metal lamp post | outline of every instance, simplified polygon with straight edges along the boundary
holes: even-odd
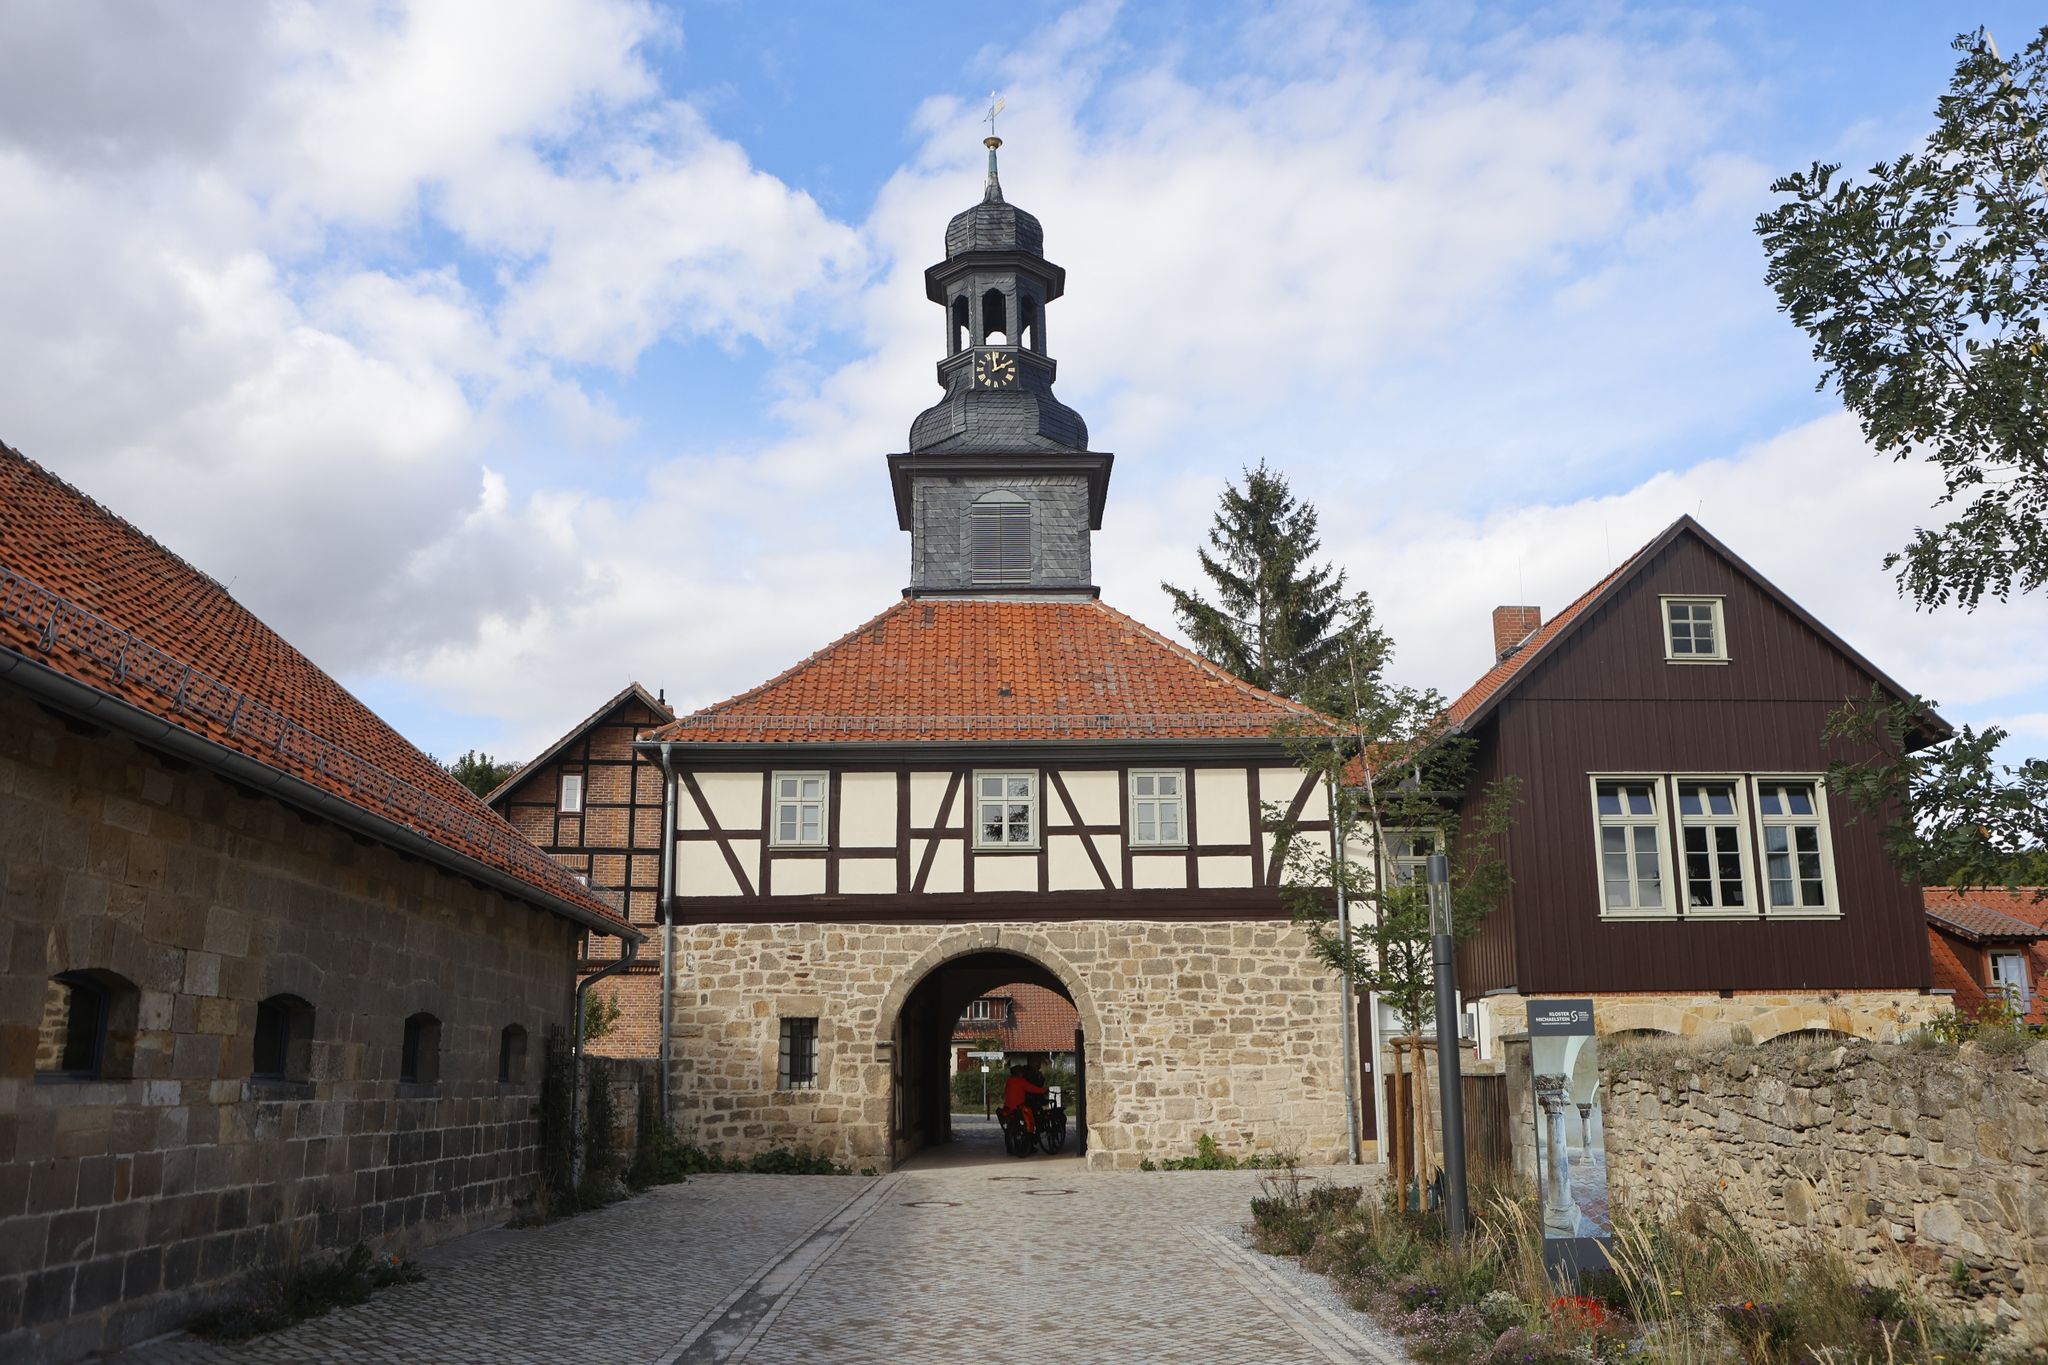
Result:
[[[1462,1244],[1467,1228],[1467,1203],[1461,1073],[1458,1042],[1455,955],[1447,856],[1439,851],[1428,858],[1426,871],[1433,940],[1435,996],[1447,1232],[1453,1244]]]

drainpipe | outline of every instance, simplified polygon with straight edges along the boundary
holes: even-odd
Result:
[[[657,912],[657,924],[661,937],[659,1036],[659,1088],[661,1113],[665,1127],[673,1128],[670,1070],[673,999],[673,943],[671,905],[673,891],[676,782],[671,764],[671,743],[663,742],[658,749],[664,784],[663,817]]]
[[[572,1185],[580,1185],[584,1169],[582,1131],[585,1107],[583,1092],[584,1019],[586,992],[598,981],[623,971],[637,959],[640,940],[621,938],[622,950],[620,957],[605,967],[582,978],[576,986],[574,994],[575,1029],[572,1077]]]
[[[1361,1153],[1356,1094],[1357,1058],[1354,1040],[1354,988],[1351,975],[1347,969],[1342,975],[1340,1014],[1348,1153],[1350,1165],[1361,1164]],[[1348,911],[1344,887],[1345,844],[1339,824],[1338,790],[1335,781],[1326,778],[1328,804],[1331,816],[1332,857],[1338,873],[1335,878],[1337,926],[1341,938],[1349,939]]]

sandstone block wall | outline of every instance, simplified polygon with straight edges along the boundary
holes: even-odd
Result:
[[[1692,1200],[1715,1197],[1767,1245],[1791,1253],[1817,1240],[1840,1251],[1867,1279],[1912,1279],[1920,1291],[1956,1310],[1995,1320],[2025,1345],[2048,1345],[2048,1042],[2020,1056],[1992,1057],[1970,1044],[1959,1054],[1861,1042],[1789,1040],[1767,1046],[1693,1049],[1610,1047],[1603,1061],[1610,1183],[1616,1206],[1670,1214]],[[1959,1260],[1967,1267],[1968,1294],[1957,1294],[1950,1275]]]
[[[546,1028],[569,1023],[574,927],[179,763],[170,764],[123,740],[71,732],[39,708],[0,693],[0,1283],[0,1358],[64,1359],[166,1330],[252,1267],[357,1242],[402,1248],[497,1220],[529,1189],[536,1162],[535,1103]],[[49,976],[88,969],[116,973],[133,987],[132,1059],[99,1081],[38,1079],[37,1058]],[[251,1080],[257,1002],[282,992],[300,996],[314,1008],[309,1078],[301,1083]],[[441,1019],[439,1082],[399,1085],[403,1020],[421,1010]],[[528,1032],[523,1081],[499,1085],[499,1032],[515,1022]]]
[[[1797,993],[1739,992],[1726,997],[1715,994],[1609,994],[1592,996],[1599,1034],[1660,1033],[1711,1045],[1762,1043],[1796,1032],[1824,1031],[1880,1041],[1895,1041],[1907,1036],[1951,1004],[1947,996],[1910,991],[1836,990]],[[1478,1002],[1483,1046],[1487,1056],[1495,1055],[1501,1038],[1526,1029],[1527,997],[1505,993],[1487,995]]]
[[[1301,931],[1285,923],[1152,923],[1088,921],[1057,925],[778,924],[677,926],[673,1078],[676,1125],[684,1139],[737,1156],[792,1143],[821,1150],[852,1166],[888,1164],[892,1065],[897,1012],[919,980],[951,958],[994,949],[1026,956],[1051,970],[1071,990],[1087,1040],[1088,1162],[1095,1167],[1133,1168],[1144,1158],[1190,1154],[1203,1132],[1238,1152],[1293,1152],[1312,1164],[1344,1160],[1346,1141],[1337,982],[1311,957]],[[775,1090],[779,1021],[784,1015],[819,1019],[819,1087],[814,1090]]]

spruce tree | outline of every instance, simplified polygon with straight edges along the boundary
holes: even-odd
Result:
[[[1316,509],[1294,497],[1285,478],[1262,463],[1244,471],[1242,485],[1226,486],[1209,534],[1209,549],[1198,549],[1199,562],[1214,589],[1214,600],[1163,582],[1181,625],[1199,652],[1246,682],[1284,696],[1303,698],[1337,659],[1340,641],[1331,634],[1346,606],[1343,571],[1314,561],[1320,549]]]

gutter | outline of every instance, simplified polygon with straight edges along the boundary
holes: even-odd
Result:
[[[0,648],[0,677],[52,707],[95,722],[318,815],[339,826],[569,920],[601,935],[621,938],[632,950],[644,936],[639,931],[429,838],[412,829],[175,724],[7,648]]]
[[[581,978],[575,986],[573,1003],[575,1023],[572,1082],[572,1186],[581,1185],[584,1168],[583,1123],[587,1102],[583,1088],[584,1028],[586,992],[598,981],[623,971],[637,959],[641,937],[623,940],[621,957],[598,971]]]
[[[659,1025],[660,1104],[664,1124],[673,1130],[671,1086],[673,991],[673,929],[671,903],[673,894],[676,781],[672,766],[670,742],[662,742],[659,747],[659,760],[663,774],[664,794],[659,885],[656,921],[661,933],[661,975]]]

